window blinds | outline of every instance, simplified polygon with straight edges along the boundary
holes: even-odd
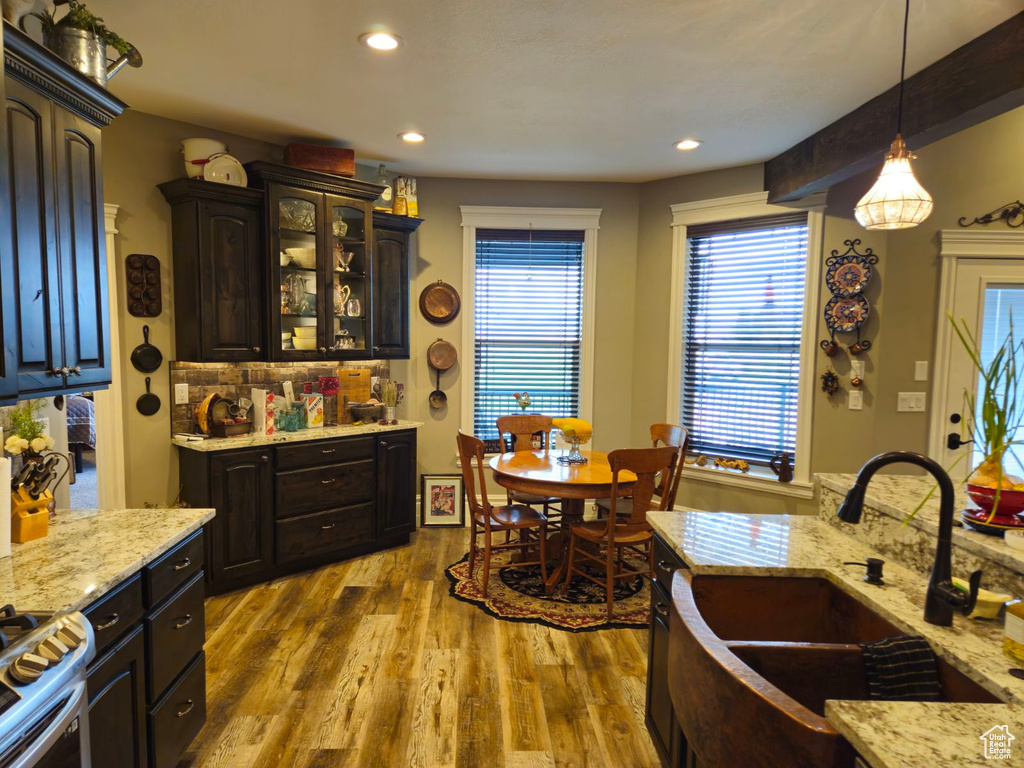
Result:
[[[528,391],[533,402],[528,411],[558,417],[572,417],[578,414],[583,295],[583,231],[476,230],[474,417],[474,433],[481,439],[497,439],[496,417],[519,412],[513,394]]]
[[[786,451],[795,457],[799,368],[807,244],[806,213],[801,213],[688,227],[689,254],[685,303],[683,365],[681,373],[680,420],[690,431],[690,450],[713,457],[739,458],[765,465],[777,452]]]

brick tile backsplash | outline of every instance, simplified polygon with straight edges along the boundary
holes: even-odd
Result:
[[[302,392],[302,383],[306,381],[316,382],[318,377],[336,375],[338,368],[369,368],[372,376],[387,378],[391,375],[389,361],[362,361],[311,363],[200,363],[172,361],[169,366],[171,391],[168,402],[174,403],[173,393],[175,384],[184,383],[189,384],[189,404],[171,406],[171,434],[195,431],[194,408],[208,395],[214,393],[235,401],[242,397],[250,398],[252,388],[266,389],[276,394],[283,394],[283,382],[292,380],[296,393]],[[334,425],[337,420],[337,401],[335,396],[325,398],[325,425]]]

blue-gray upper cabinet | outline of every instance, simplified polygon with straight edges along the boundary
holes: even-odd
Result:
[[[3,299],[2,324],[4,351],[0,391],[1,399],[101,388],[110,383],[109,315],[105,242],[100,131],[126,108],[125,104],[5,22],[3,30],[5,114],[0,182],[0,295]]]

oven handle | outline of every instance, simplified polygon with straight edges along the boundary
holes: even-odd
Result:
[[[42,734],[12,763],[1,768],[30,768],[45,756],[47,752],[61,737],[68,726],[78,717],[82,768],[92,768],[90,757],[90,747],[85,680],[81,680],[69,687],[71,696],[59,714]]]

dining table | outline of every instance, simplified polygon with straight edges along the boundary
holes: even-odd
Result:
[[[566,456],[569,451],[558,449],[540,449],[542,450],[507,452],[492,457],[489,463],[495,482],[510,491],[560,499],[562,519],[560,529],[550,535],[547,542],[548,553],[557,552],[557,563],[547,577],[546,585],[548,593],[564,578],[569,540],[569,529],[572,524],[584,520],[585,501],[610,497],[613,477],[606,453],[594,451],[580,451],[587,463],[567,464],[558,461],[559,457]],[[635,474],[627,470],[619,470],[618,495],[629,495],[637,479]]]

